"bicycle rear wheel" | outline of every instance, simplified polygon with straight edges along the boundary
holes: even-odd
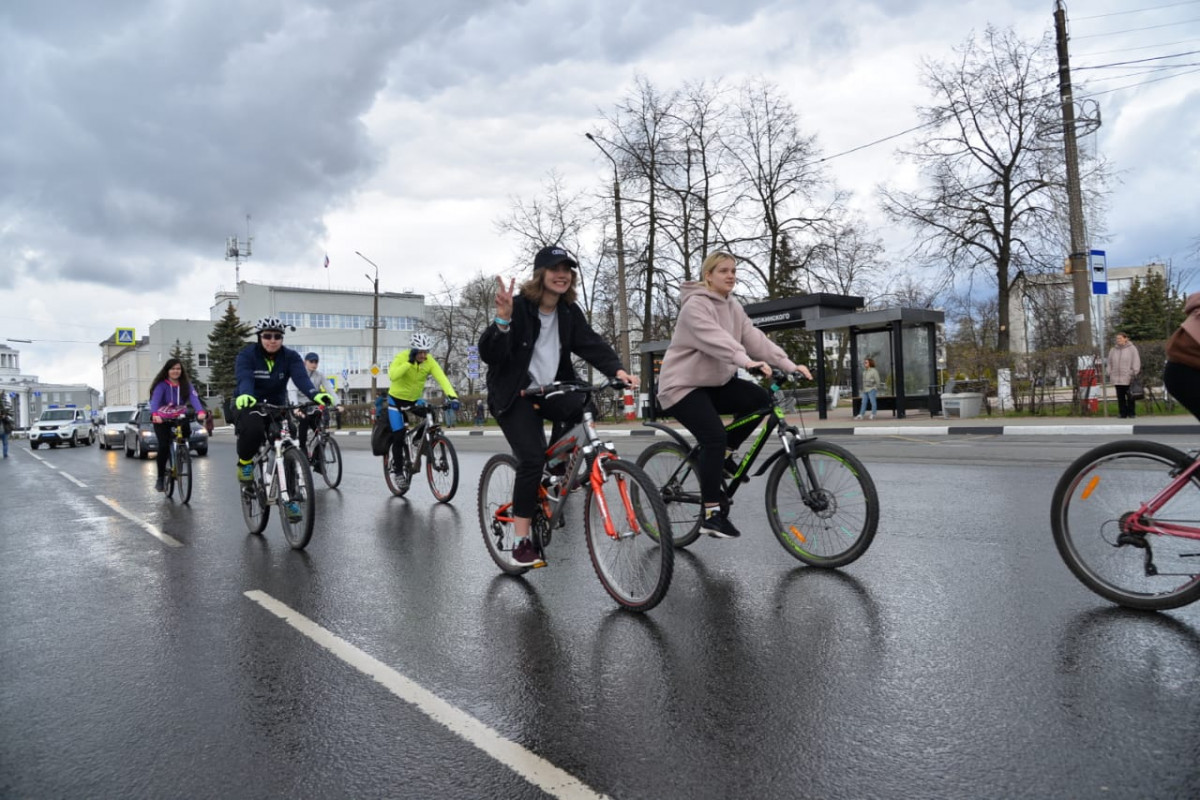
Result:
[[[254,477],[252,481],[240,483],[240,500],[244,518],[250,533],[258,536],[264,531],[270,516],[270,507],[267,502],[265,486],[263,480],[262,463],[256,458],[253,468]]]
[[[1055,543],[1064,562],[1083,584],[1104,598],[1126,607],[1145,610],[1162,610],[1180,607],[1200,599],[1200,541],[1167,535],[1127,533],[1126,527],[1143,505],[1167,487],[1178,473],[1192,464],[1191,456],[1158,442],[1127,440],[1103,444],[1075,460],[1062,475],[1053,494],[1051,523]],[[1200,485],[1194,480],[1179,491],[1156,513],[1154,520],[1200,527]]]
[[[192,470],[191,455],[186,445],[176,444],[174,455],[174,475],[168,478],[168,487],[173,483],[178,490],[179,501],[183,504],[188,504],[192,493]]]
[[[411,487],[411,473],[406,465],[401,465],[400,471],[396,473],[391,472],[392,460],[390,446],[388,451],[383,457],[383,471],[386,484],[394,496],[404,496]]]
[[[659,489],[670,520],[673,542],[676,547],[688,547],[700,537],[700,519],[702,504],[698,474],[693,461],[688,458],[688,451],[676,442],[666,441],[652,444],[641,453],[636,462]]]
[[[447,503],[455,496],[458,487],[459,477],[458,463],[456,452],[451,442],[443,436],[436,436],[431,440],[429,450],[426,454],[426,472],[431,490],[438,502]]]
[[[879,502],[876,488],[864,465],[851,453],[838,445],[818,440],[796,442],[797,475],[786,456],[776,461],[768,477],[765,494],[767,516],[774,534],[785,550],[798,559],[813,566],[831,568],[845,566],[860,557],[869,547],[878,528]],[[810,495],[807,503],[801,490],[801,481],[808,488]]]
[[[278,502],[280,509],[280,520],[288,543],[294,549],[303,549],[311,539],[315,518],[315,498],[312,475],[307,459],[299,448],[290,447],[284,450],[282,460],[282,473],[279,477],[282,486],[286,487],[288,498],[285,502],[282,491]]]
[[[511,556],[515,543],[512,518],[512,501],[517,462],[513,456],[508,454],[498,454],[489,459],[484,466],[479,479],[477,505],[482,534],[489,556],[503,572],[513,575],[523,574],[531,568],[513,563]]]
[[[666,594],[672,577],[674,556],[670,520],[657,487],[641,468],[630,462],[609,457],[599,466],[608,474],[599,493],[587,482],[584,522],[592,564],[605,590],[623,607],[634,611],[645,612],[656,606]]]
[[[340,483],[342,476],[342,457],[339,445],[331,435],[323,434],[319,439],[313,455],[313,459],[319,467],[319,472],[328,488],[336,488]]]

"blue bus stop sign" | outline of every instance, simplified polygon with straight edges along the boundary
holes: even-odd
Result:
[[[1093,294],[1096,295],[1108,295],[1107,282],[1106,252],[1102,250],[1089,250],[1089,265]]]

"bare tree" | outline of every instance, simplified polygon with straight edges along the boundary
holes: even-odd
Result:
[[[1031,45],[1011,32],[988,27],[981,40],[973,36],[958,49],[956,62],[925,61],[924,81],[935,97],[935,104],[918,110],[930,130],[912,149],[901,152],[919,167],[927,185],[914,193],[881,187],[882,207],[891,218],[918,230],[917,254],[941,261],[950,273],[982,270],[997,284],[997,347],[1009,351],[1010,294],[1013,277],[1021,270],[1033,273],[1058,267],[1059,257],[1045,255],[1062,252],[1057,226],[1055,193],[1061,191],[1059,147],[1045,135],[1057,122],[1058,107],[1048,80],[1054,73],[1052,44],[1047,37]]]

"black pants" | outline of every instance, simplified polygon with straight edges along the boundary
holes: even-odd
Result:
[[[267,417],[249,408],[241,411],[237,416],[235,426],[237,437],[236,446],[237,454],[240,460],[245,461],[251,460],[265,440],[266,436]]]
[[[1120,418],[1132,418],[1136,416],[1136,402],[1130,397],[1129,390],[1129,385],[1114,385],[1116,393],[1118,409],[1118,414]]]
[[[547,442],[544,428],[545,420],[532,401],[524,397],[517,397],[512,406],[496,419],[518,463],[513,490],[513,516],[531,519],[537,506],[537,490],[546,459]],[[572,426],[582,419],[582,409],[577,417],[562,422],[554,421],[552,428],[552,438],[555,442]]]
[[[726,434],[721,414],[733,414],[738,417],[770,406],[770,394],[759,385],[735,377],[723,386],[697,388],[664,412],[676,418],[695,436],[700,447],[698,470],[702,500],[706,503],[717,503],[720,499],[721,472],[727,446],[735,449],[742,444],[757,426],[747,425],[735,429]]]
[[[184,433],[185,441],[190,437],[190,426],[186,420],[172,420],[159,423],[153,423],[153,427],[158,444],[156,455],[157,477],[165,477],[167,463],[169,458],[169,452],[174,440],[174,428],[182,427]]]
[[[1164,386],[1169,393],[1200,421],[1200,370],[1177,363],[1167,362],[1164,371]]]
[[[398,465],[404,463],[407,457],[405,450],[406,432],[407,426],[414,421],[412,417],[424,415],[426,409],[416,406],[415,401],[401,400],[389,395],[387,399],[389,419],[392,427],[391,448],[391,465]]]
[[[324,411],[323,407],[317,406],[310,412],[306,414],[299,420],[298,429],[298,439],[302,450],[307,452],[307,438],[309,430],[316,428],[322,418]]]

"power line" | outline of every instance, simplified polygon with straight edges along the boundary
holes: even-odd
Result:
[[[868,148],[900,137],[924,128],[940,124],[944,120],[938,119],[915,126],[908,129],[855,147],[841,152],[826,156],[809,163],[812,164],[818,164]]]
[[[1076,40],[1083,39],[1096,38],[1130,33],[1185,25],[1196,22],[1200,22],[1200,18],[1139,28],[1095,34],[1071,37]]]
[[[1200,52],[1200,50],[1194,50],[1175,54],[1151,57],[1143,59],[1117,62],[1092,66],[1077,67],[1073,70],[1078,71],[1100,69],[1118,66],[1125,66],[1166,59],[1192,55]]]
[[[1079,99],[1087,99],[1118,91],[1158,82],[1170,79],[1200,72],[1200,68],[1184,72],[1153,79],[1097,92],[1081,95]]]
[[[1076,21],[1096,19],[1114,16],[1132,14],[1190,5],[1200,4],[1200,0],[1187,0],[1187,1],[1152,7],[1094,15],[1079,17],[1075,18]]]
[[[1163,47],[1170,47],[1200,41],[1200,38],[1189,39],[1166,43],[1141,46],[1104,51],[1098,51],[1072,54],[1074,58],[1085,58],[1093,56],[1106,55]]]

